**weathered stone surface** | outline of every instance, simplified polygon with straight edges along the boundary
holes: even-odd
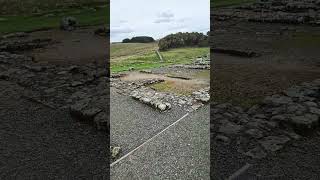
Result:
[[[246,131],[245,130],[245,134],[246,134],[251,137],[256,138],[258,139],[263,137],[263,135],[262,131],[261,131],[257,129],[250,129]]]
[[[15,32],[17,33],[12,33],[3,35],[0,39],[4,39],[15,38],[27,37],[29,35],[27,33],[23,32]]]
[[[82,111],[87,107],[88,103],[87,101],[81,101],[77,102],[73,105],[70,106],[70,114],[75,117],[81,117],[82,115]]]
[[[273,95],[273,96],[266,97],[264,100],[264,103],[268,105],[276,106],[280,106],[280,105],[292,103],[292,99],[288,97],[284,96],[277,95]]]
[[[228,123],[221,125],[220,129],[219,127],[219,132],[227,135],[235,135],[239,133],[242,128],[242,126],[234,124],[229,122],[230,123]]]
[[[272,116],[271,119],[273,121],[282,121],[286,120],[286,116],[282,115],[274,115],[276,116]]]
[[[110,146],[110,154],[112,159],[113,159],[117,158],[120,154],[121,152],[121,148],[120,147],[116,147]]]
[[[227,21],[236,18],[242,20],[254,22],[267,23],[297,24],[304,24],[319,25],[318,22],[320,17],[317,15],[320,8],[319,9],[318,1],[313,1],[305,0],[297,1],[281,0],[273,1],[268,0],[264,1],[259,1],[234,8],[223,8],[220,10],[216,10],[213,14],[214,19],[218,21]],[[237,10],[241,8],[241,11]]]
[[[45,39],[38,39],[24,40],[6,41],[0,41],[0,51],[9,52],[13,53],[14,52],[18,52],[35,49],[38,48],[42,48],[49,45],[55,43],[51,40],[53,39],[43,38]],[[11,54],[10,55],[11,57],[15,57]]]
[[[101,113],[106,112],[107,108],[105,104],[108,98],[106,89],[108,80],[106,77],[97,75],[97,72],[105,72],[105,67],[102,65],[87,64],[86,66],[71,66],[42,64],[31,61],[33,60],[29,56],[14,54],[11,52],[0,52],[0,69],[6,69],[6,71],[1,71],[0,78],[16,83],[32,93],[24,97],[53,109],[65,109],[69,108],[70,115],[77,120],[93,122],[96,116]],[[37,43],[42,43],[40,40],[39,41],[23,41],[21,45],[23,50],[25,48],[23,43],[27,42],[27,46],[31,48],[39,47]],[[103,130],[104,124],[108,124],[109,119],[105,118],[105,120],[100,120],[101,122],[98,127]],[[21,50],[18,41],[9,42],[14,45],[15,50]],[[6,50],[14,50],[6,48]]]
[[[100,113],[94,117],[94,122],[98,130],[109,130],[109,125],[110,127],[109,121],[110,123],[109,118],[109,117],[106,113],[102,112]]]
[[[252,158],[262,158],[266,156],[271,152],[277,151],[285,146],[288,142],[300,139],[304,135],[312,132],[319,127],[319,120],[320,84],[318,79],[309,83],[303,83],[296,87],[292,87],[287,93],[279,94],[267,97],[263,103],[255,105],[247,110],[244,110],[228,103],[221,104],[213,103],[211,109],[211,116],[215,125],[211,129],[212,132],[229,138],[229,142],[237,142],[237,144],[240,148],[239,152]]]
[[[317,115],[311,114],[304,114],[306,115],[299,116],[295,116],[290,119],[290,121],[294,126],[294,127],[300,131],[305,131],[309,129],[309,130],[318,126],[319,122],[319,117]]]
[[[81,112],[83,117],[81,118],[89,121],[92,121],[97,114],[102,111],[102,109],[94,107],[89,107],[91,108],[88,108],[84,110]]]
[[[117,78],[111,79],[111,86],[115,88],[119,93],[129,95],[134,99],[157,109],[161,111],[165,111],[169,110],[173,106],[178,106],[182,107],[187,111],[192,111],[196,110],[202,106],[210,100],[209,91],[209,87],[201,89],[192,93],[192,95],[182,95],[176,94],[172,92],[159,92],[150,87],[151,84],[160,83],[164,81],[163,79],[148,79],[132,81],[123,81]]]
[[[218,135],[215,137],[215,141],[225,144],[229,144],[230,143],[230,139],[227,137],[222,135]]]
[[[262,140],[258,142],[268,151],[272,151],[273,152],[278,150],[282,148],[284,144],[288,142],[291,139],[285,136],[270,136],[266,137]]]
[[[320,116],[320,109],[315,107],[310,107],[310,113],[315,114],[319,116]]]
[[[267,155],[266,151],[265,153],[263,149],[259,147],[256,147],[252,149],[245,153],[245,155],[246,155],[253,158],[257,159],[261,159],[267,156]]]

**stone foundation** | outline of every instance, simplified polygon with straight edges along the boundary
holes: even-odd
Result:
[[[227,103],[225,104],[221,104],[213,103],[211,107],[211,132],[215,141],[222,143],[233,144],[238,148],[239,152],[253,158],[262,158],[273,152],[278,151],[286,145],[302,136],[313,133],[313,130],[319,128],[320,106],[320,78],[310,83],[304,83],[299,86],[293,87],[280,94],[266,97],[262,103],[254,106],[247,110],[241,108]]]

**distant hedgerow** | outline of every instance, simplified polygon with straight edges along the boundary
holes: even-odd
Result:
[[[155,41],[152,37],[146,36],[136,36],[138,37],[134,37],[131,39],[127,38],[122,41],[122,43],[148,43],[155,42]]]

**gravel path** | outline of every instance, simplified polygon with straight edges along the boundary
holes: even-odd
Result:
[[[205,106],[199,110],[191,113],[172,126],[167,129],[160,134],[149,141],[130,155],[123,159],[112,167],[111,168],[111,177],[113,180],[142,179],[179,179],[192,180],[196,179],[206,180],[210,179],[209,174],[210,161],[209,146],[209,106]]]
[[[111,129],[110,133],[111,137],[111,145],[119,146],[123,149],[121,154],[125,154],[138,146],[168,126],[187,113],[181,108],[175,107],[167,112],[161,112],[158,110],[141,103],[135,100],[128,96],[121,95],[117,93],[111,88],[111,103],[110,113]]]
[[[297,180],[304,179],[308,179],[312,180],[319,179],[320,175],[320,130],[314,134],[314,135],[310,137],[306,137],[294,143],[290,146],[284,149],[280,152],[275,155],[258,162],[250,169],[249,169],[248,173],[253,174],[256,176],[271,177],[275,177],[283,179]]]
[[[108,138],[106,134],[101,132],[99,133],[89,125],[79,123],[71,119],[68,112],[49,109],[41,105],[19,97],[23,90],[21,87],[6,81],[0,81],[0,115],[1,119],[0,126],[0,179],[35,179],[78,179],[82,178],[87,179],[99,178],[107,179],[109,172],[109,161],[107,155],[109,149],[107,140]]]

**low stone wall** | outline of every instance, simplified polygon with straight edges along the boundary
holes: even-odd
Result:
[[[105,103],[109,101],[107,86],[108,80],[107,73],[104,67],[98,66],[92,63],[85,66],[71,66],[45,65],[41,65],[33,62],[31,57],[4,52],[0,52],[0,79],[17,83],[19,85],[25,88],[25,92],[21,97],[41,104],[53,109],[69,109],[71,116],[79,120],[89,122],[95,125],[98,129],[105,130],[109,128],[109,120],[107,114],[108,108]]]
[[[0,52],[11,52],[13,53],[18,52],[35,49],[36,48],[42,48],[49,45],[54,43],[52,39],[34,39],[32,40],[14,41],[0,41]]]
[[[207,54],[207,55],[203,57],[199,57],[195,59],[193,63],[189,64],[183,64],[173,65],[169,67],[171,68],[178,68],[193,69],[210,70],[210,54]]]
[[[282,0],[278,0],[274,1],[270,0],[268,1],[263,1],[240,6],[236,8],[224,8],[216,10],[213,14],[213,19],[220,21],[227,21],[231,19],[240,19],[254,22],[271,23],[294,24],[301,24],[320,25],[320,4],[318,1],[308,0],[294,1]]]
[[[163,102],[160,97],[159,95],[154,92],[149,90],[147,93],[142,93],[141,90],[139,91],[134,91],[130,96],[138,100],[143,103],[151,106],[160,110],[161,111],[163,111],[171,109],[171,104],[167,102]]]
[[[267,97],[264,99],[263,103],[254,106],[247,110],[241,108],[227,103],[223,104],[219,104],[213,103],[211,109],[211,130],[214,140],[220,143],[232,144],[237,147],[240,153],[253,158],[263,158],[270,153],[280,150],[283,147],[290,142],[300,138],[300,137],[313,132],[313,130],[319,127],[320,107],[320,78],[310,83],[304,83],[298,86],[290,88],[282,93]]]
[[[140,102],[148,105],[161,111],[165,111],[170,110],[172,106],[177,106],[181,107],[190,112],[196,110],[200,107],[209,102],[210,98],[209,93],[209,87],[200,90],[192,93],[192,95],[178,95],[173,93],[167,92],[160,92],[156,91],[147,85],[158,83],[165,81],[162,79],[147,79],[140,81],[136,81],[132,82],[128,81],[122,81],[118,78],[111,78],[111,87],[115,88],[118,93],[130,96],[134,99]]]

